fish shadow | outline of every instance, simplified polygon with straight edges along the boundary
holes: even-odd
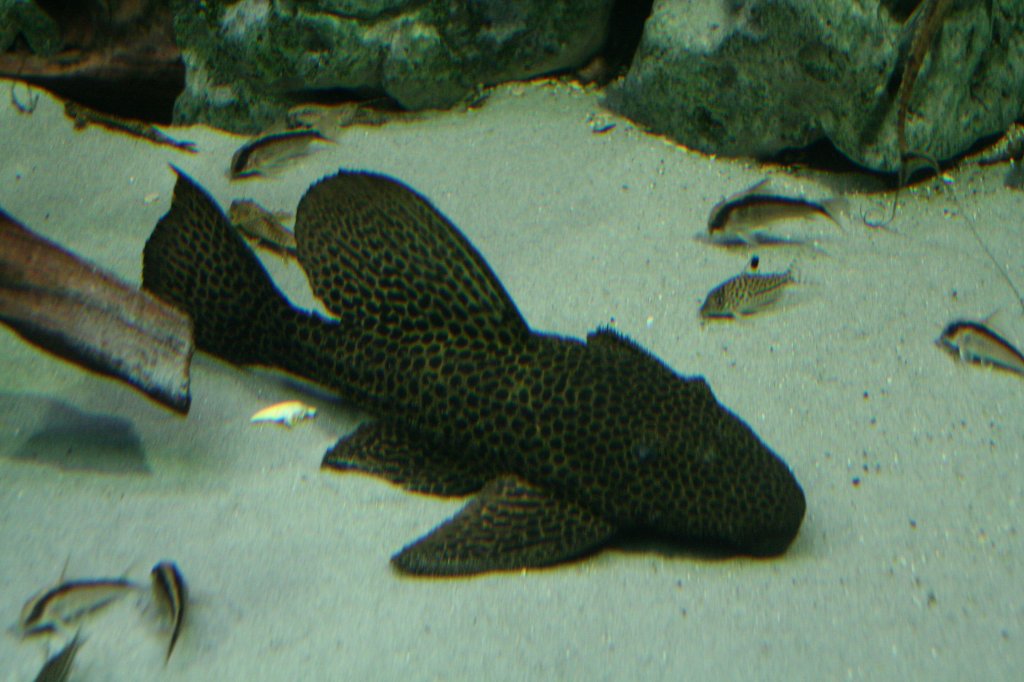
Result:
[[[273,371],[260,368],[251,368],[252,373],[259,376],[261,381],[269,385],[274,385],[278,391],[299,394],[314,400],[335,405],[339,408],[362,414],[358,407],[348,402],[330,390],[311,381]]]
[[[0,413],[4,414],[3,422],[6,433],[15,433],[20,429],[30,430],[30,435],[11,452],[11,459],[53,466],[66,471],[87,471],[110,474],[150,474],[151,470],[146,460],[141,439],[131,421],[121,417],[83,411],[73,406],[53,398],[0,393]]]
[[[745,556],[742,552],[724,543],[691,540],[681,541],[664,538],[652,532],[641,530],[625,530],[619,532],[609,544],[609,549],[629,555],[655,554],[667,559],[682,559],[709,562],[721,562]]]

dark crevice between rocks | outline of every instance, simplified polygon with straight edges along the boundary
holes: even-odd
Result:
[[[822,139],[805,147],[795,148],[787,148],[776,154],[760,160],[768,163],[792,166],[803,166],[818,170],[837,173],[870,172],[852,161],[838,149],[828,139]]]
[[[372,88],[361,89],[343,88],[303,88],[284,92],[282,96],[294,105],[308,104],[321,105],[337,105],[349,103],[356,103],[372,105],[374,109],[400,111],[404,110],[399,103],[378,89]]]
[[[860,191],[887,192],[894,190],[900,185],[899,172],[885,173],[859,165],[848,158],[827,139],[822,139],[805,147],[785,149],[774,155],[758,159],[761,163],[806,170],[816,175],[822,174],[836,178]],[[996,133],[980,139],[960,155],[940,162],[938,167],[943,171],[956,166],[966,159],[978,154],[997,143],[1004,137],[1004,133]],[[934,169],[923,165],[914,169],[902,186],[907,187],[933,181],[935,177]],[[854,176],[861,178],[853,181]]]
[[[899,21],[904,21],[911,16],[916,8],[925,0],[881,0],[881,5],[887,9],[893,17]]]
[[[762,163],[806,170],[817,176],[828,184],[827,178],[843,179],[843,184],[849,184],[859,191],[884,192],[895,190],[899,184],[899,173],[885,173],[859,165],[848,158],[827,139],[822,139],[805,147],[797,148],[787,148],[772,156],[759,159]],[[929,168],[916,169],[910,177],[905,179],[904,186],[913,186],[919,183],[929,181],[934,177],[934,172]],[[943,169],[953,164],[940,164]],[[857,181],[850,180],[855,177],[860,177]]]
[[[587,66],[577,71],[580,80],[586,82],[596,82],[602,85],[626,74],[631,64],[643,34],[644,26],[651,12],[653,0],[616,0],[609,16],[607,35],[603,46]]]
[[[135,76],[129,73],[119,75],[114,79],[103,76],[91,77],[87,76],[51,77],[40,76],[22,77],[24,81],[47,90],[63,99],[68,99],[95,110],[123,118],[140,120],[160,125],[171,125],[174,104],[184,85],[184,65],[177,69],[169,69],[165,72]]]
[[[645,23],[651,12],[653,0],[617,0],[613,7],[609,21],[609,32],[602,52],[613,71],[628,69],[642,37]]]
[[[35,6],[44,14],[33,25],[23,25],[12,45],[0,55],[0,75],[21,80],[102,112],[162,124],[171,124],[174,103],[184,87],[185,68],[175,41],[170,3],[165,0],[129,0],[115,4],[104,0],[35,0]],[[52,39],[46,42],[37,35],[37,31]]]

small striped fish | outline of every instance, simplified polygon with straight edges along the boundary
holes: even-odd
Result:
[[[842,227],[836,215],[848,205],[846,198],[838,197],[817,202],[801,197],[772,193],[765,190],[770,180],[766,179],[721,201],[712,208],[708,218],[708,236],[712,242],[725,245],[748,244],[799,244],[801,241],[761,235],[758,231],[775,223],[818,217],[822,217]]]
[[[1024,376],[1024,355],[1007,340],[982,323],[962,320],[949,323],[935,343],[964,362],[996,367]]]
[[[172,561],[162,561],[154,566],[151,573],[154,597],[159,604],[165,609],[169,617],[173,628],[165,660],[169,660],[179,636],[184,623],[187,600],[187,586],[176,564]]]
[[[35,678],[35,682],[65,682],[69,677],[75,657],[83,641],[80,637],[80,630],[60,651],[48,659]]]
[[[255,138],[240,147],[232,157],[229,176],[232,180],[270,174],[282,168],[286,163],[311,153],[310,146],[315,142],[329,142],[333,141],[313,129],[296,130],[267,133]]]
[[[24,606],[19,621],[21,631],[25,636],[46,632],[54,632],[66,627],[77,624],[84,616],[98,610],[136,588],[135,584],[126,579],[92,579],[90,580],[76,580],[64,582],[31,598]]]

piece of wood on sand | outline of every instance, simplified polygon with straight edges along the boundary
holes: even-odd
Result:
[[[187,413],[190,404],[189,370],[194,348],[192,324],[188,316],[146,293],[130,286],[108,273],[27,229],[0,209],[0,320],[30,342],[66,360],[132,385],[154,400],[181,413]]]

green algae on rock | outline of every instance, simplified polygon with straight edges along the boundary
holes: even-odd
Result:
[[[358,97],[385,95],[406,111],[450,107],[473,93],[477,86],[533,77],[584,65],[600,48],[607,35],[613,0],[515,0],[491,0],[453,3],[440,0],[294,0],[284,3],[249,0],[208,0],[202,3],[176,3],[175,34],[186,68],[185,88],[175,105],[176,124],[205,123],[236,132],[255,133],[281,119],[297,101],[322,101],[345,93]]]

